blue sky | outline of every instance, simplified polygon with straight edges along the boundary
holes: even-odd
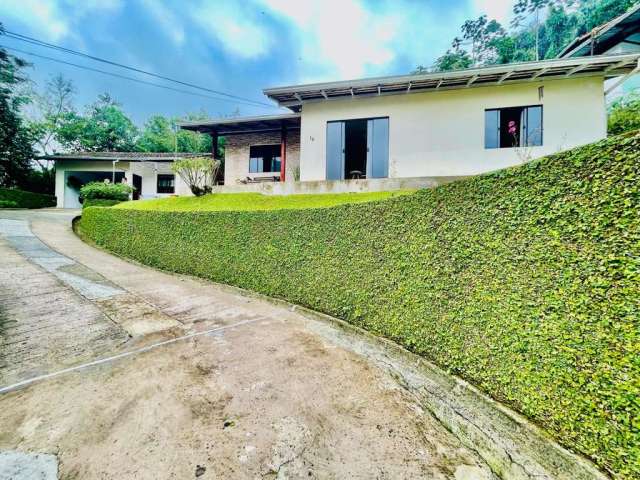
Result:
[[[164,75],[234,94],[265,101],[261,91],[264,87],[313,81],[336,80],[369,76],[407,73],[418,64],[429,65],[446,50],[464,20],[485,13],[507,23],[513,0],[269,0],[219,1],[118,0],[1,0],[0,20],[8,30]],[[77,88],[76,105],[80,107],[94,100],[99,93],[107,91],[120,101],[136,123],[141,124],[152,114],[179,115],[203,109],[212,116],[228,115],[237,110],[242,114],[276,113],[276,109],[265,109],[171,92],[65,66],[50,61],[21,55],[35,65],[28,72],[38,88],[52,75],[59,73],[73,79]],[[0,44],[126,75],[136,74],[1,37]],[[148,77],[137,76],[143,80],[156,81]]]

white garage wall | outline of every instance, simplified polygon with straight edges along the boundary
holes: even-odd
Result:
[[[606,136],[606,112],[602,77],[581,77],[568,79],[478,88],[325,101],[303,104],[301,123],[301,181],[322,180],[326,179],[326,125],[327,121],[389,116],[389,177],[453,176],[478,174],[522,163],[515,149],[484,149],[484,109],[543,104],[544,146],[531,148],[531,154],[534,158],[598,140]],[[538,89],[544,85],[544,96],[540,101]]]

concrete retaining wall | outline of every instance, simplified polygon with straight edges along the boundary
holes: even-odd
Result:
[[[433,188],[465,177],[444,177],[387,178],[383,179],[339,180],[335,181],[278,182],[251,184],[234,184],[215,187],[214,192],[221,193],[239,193],[254,192],[271,195],[316,194],[349,193],[387,191],[411,189]]]

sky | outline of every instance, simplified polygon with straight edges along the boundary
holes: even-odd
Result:
[[[483,13],[507,23],[514,0],[216,0],[1,0],[0,19],[6,30],[180,80],[251,99],[271,103],[261,92],[264,87],[407,73],[420,64],[429,65],[447,49],[462,23]],[[247,106],[234,101],[205,98],[169,91],[60,64],[13,51],[33,64],[26,72],[40,90],[49,77],[59,73],[73,80],[77,91],[75,101],[78,109],[95,100],[99,93],[108,92],[121,103],[134,121],[140,125],[152,114],[181,116],[191,112],[204,111],[214,117],[238,114],[247,115],[277,113],[277,108]],[[10,47],[149,81],[158,82],[152,78],[0,36],[0,45]]]

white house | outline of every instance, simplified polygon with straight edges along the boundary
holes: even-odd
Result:
[[[212,154],[192,153],[154,153],[132,152],[80,152],[76,153],[50,155],[41,158],[55,161],[56,172],[55,185],[55,192],[58,208],[80,208],[79,195],[79,190],[82,185],[92,181],[103,181],[107,179],[112,182],[120,182],[125,181],[135,188],[133,199],[155,198],[173,195],[187,195],[191,194],[188,186],[170,170],[171,163],[177,158],[210,156]]]
[[[265,95],[290,111],[285,114],[183,123],[182,128],[212,134],[215,145],[219,136],[225,136],[225,189],[231,191],[258,189],[273,193],[324,191],[351,191],[437,184],[457,177],[474,175],[522,163],[527,160],[602,139],[606,136],[605,80],[615,77],[625,78],[638,70],[640,53],[618,55],[584,56],[426,74],[396,76],[270,88],[264,90]]]

